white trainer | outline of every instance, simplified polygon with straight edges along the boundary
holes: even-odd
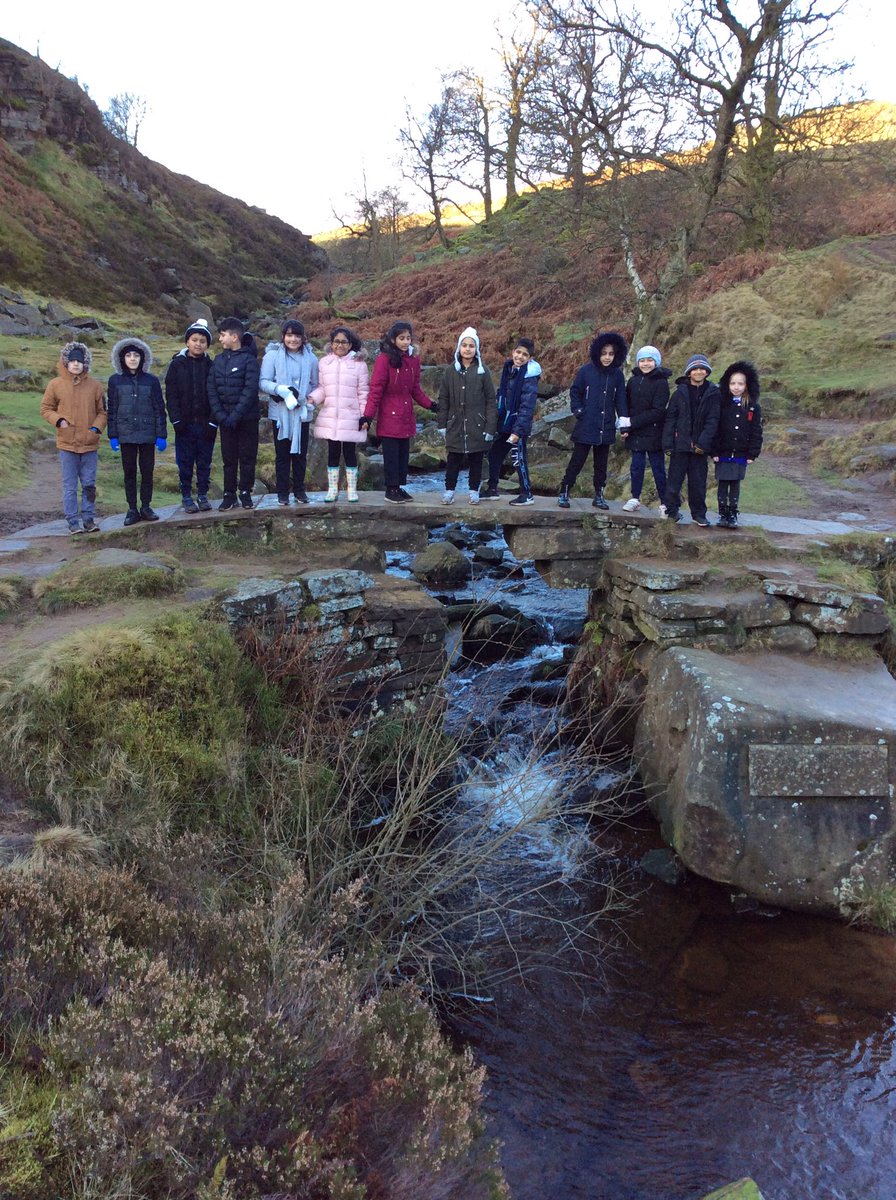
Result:
[[[658,510],[661,516],[661,517],[665,518],[667,515],[667,508],[664,503],[659,503]]]
[[[454,499],[454,490],[449,490],[445,489],[442,499],[442,503],[445,505],[449,505],[453,503]]]
[[[469,500],[469,504],[474,505],[478,504],[480,500],[480,497],[478,489],[476,490],[470,490],[468,500]]]
[[[622,507],[623,511],[630,512],[636,511],[641,507],[641,503],[639,499],[632,496]]]

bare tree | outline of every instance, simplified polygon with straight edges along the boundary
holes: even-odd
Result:
[[[517,184],[521,136],[527,125],[527,108],[531,92],[543,63],[543,49],[544,33],[534,19],[526,33],[515,32],[502,40],[500,52],[504,74],[499,90],[504,108],[504,173],[506,181],[505,206],[511,205],[518,197]]]
[[[365,172],[361,192],[351,197],[354,207],[353,213],[347,218],[333,211],[334,216],[349,239],[352,249],[350,256],[350,270],[357,271],[359,250],[368,269],[377,272],[397,265],[400,253],[400,232],[409,207],[396,187],[387,187],[373,193],[369,191]]]
[[[103,122],[112,134],[136,148],[141,127],[149,110],[145,97],[127,92],[110,97],[108,108],[102,113]]]
[[[458,182],[475,155],[475,147],[465,143],[457,134],[463,126],[463,101],[457,86],[445,78],[439,100],[428,108],[422,118],[415,116],[409,106],[406,110],[406,123],[398,135],[402,150],[401,168],[404,176],[419,187],[427,197],[434,230],[443,246],[449,245],[443,222],[444,206],[451,204],[463,212],[459,202],[448,197],[447,189]]]
[[[467,153],[466,169],[460,182],[465,186],[479,193],[482,198],[485,218],[491,218],[493,211],[492,177],[502,172],[503,155],[500,145],[501,126],[498,117],[499,100],[483,76],[469,69],[462,69],[447,78],[457,88],[456,125],[454,138],[457,149],[464,148]]]

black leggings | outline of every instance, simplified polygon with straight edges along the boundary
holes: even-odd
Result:
[[[339,468],[341,459],[343,457],[347,468],[357,468],[357,444],[353,442],[344,442],[327,439],[328,451],[328,468]]]
[[[276,489],[279,497],[289,496],[291,483],[294,496],[304,492],[310,427],[310,423],[303,423],[301,428],[300,449],[298,453],[291,453],[291,439],[275,439],[275,469]]]
[[[140,505],[146,509],[151,505],[153,490],[153,479],[155,456],[155,444],[150,443],[120,443],[120,450],[124,476],[124,489],[129,510],[137,509],[137,474],[139,463],[140,483]]]
[[[571,488],[574,484],[587,459],[589,451],[593,449],[593,484],[596,491],[602,489],[606,482],[608,461],[610,448],[610,444],[592,445],[585,443],[575,443],[573,452],[562,480],[562,486]]]
[[[461,452],[448,451],[447,456],[447,461],[445,481],[445,489],[451,491],[455,490],[457,484],[460,471],[463,467],[465,458],[468,458],[468,484],[471,491],[477,491],[481,483],[484,451],[470,453],[468,456]]]
[[[736,479],[731,480],[718,480],[717,485],[718,503],[720,507],[724,505],[729,505],[736,508],[739,500],[740,485],[741,481]]]
[[[386,489],[391,489],[403,486],[407,481],[410,438],[382,437],[381,444],[384,466],[384,481]]]

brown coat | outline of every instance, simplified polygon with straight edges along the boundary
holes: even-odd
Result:
[[[79,453],[85,453],[98,450],[101,435],[92,431],[91,427],[101,432],[106,427],[107,419],[104,402],[104,386],[85,372],[78,376],[71,375],[61,360],[57,367],[57,378],[51,381],[45,391],[40,408],[40,416],[56,427],[56,444],[58,449]],[[57,423],[63,417],[68,423],[68,427],[58,427]]]

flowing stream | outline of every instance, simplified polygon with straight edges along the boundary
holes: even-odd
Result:
[[[696,1200],[712,1189],[749,1174],[769,1200],[896,1200],[896,940],[822,919],[754,907],[723,888],[691,876],[673,887],[640,870],[643,854],[662,845],[657,828],[645,814],[623,822],[575,821],[517,845],[515,869],[574,885],[584,837],[630,878],[630,910],[608,930],[613,935],[586,976],[544,965],[526,980],[504,981],[485,1001],[465,1002],[445,1019],[488,1069],[487,1110],[514,1200]],[[551,591],[526,564],[515,564],[508,553],[502,565],[477,565],[471,585],[441,599],[454,604],[473,597],[499,600],[544,623],[544,642],[522,659],[479,667],[457,656],[450,682],[449,726],[469,730],[471,719],[481,724],[483,749],[467,787],[472,810],[488,789],[501,790],[501,807],[525,804],[548,785],[537,773],[551,765],[526,763],[525,750],[534,730],[552,727],[564,658],[584,622],[587,593]],[[499,543],[499,534],[456,526],[434,533],[474,547]],[[577,886],[577,903],[588,904],[592,883],[583,878]],[[394,554],[390,569],[404,575],[408,560]],[[531,949],[551,933],[535,924]]]

